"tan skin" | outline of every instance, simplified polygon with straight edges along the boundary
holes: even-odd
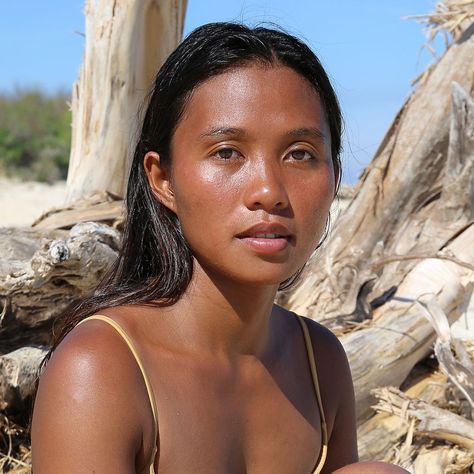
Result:
[[[41,379],[35,406],[32,428],[33,465],[35,473],[146,473],[154,444],[159,447],[154,466],[157,473],[312,473],[319,456],[321,444],[320,416],[313,389],[302,333],[295,316],[273,302],[279,283],[295,273],[308,259],[323,231],[335,189],[335,175],[330,152],[330,135],[323,108],[313,86],[292,70],[282,66],[248,65],[204,81],[194,92],[172,139],[172,168],[162,166],[158,153],[150,152],[144,158],[144,166],[155,197],[178,215],[184,233],[196,257],[193,280],[181,299],[173,307],[127,306],[100,311],[120,323],[133,340],[148,373],[156,397],[159,425],[159,439],[153,439],[152,414],[143,378],[130,351],[113,329],[101,321],[90,321],[72,330],[53,355]],[[322,473],[383,472],[407,472],[398,468],[375,463],[349,465],[357,461],[353,388],[346,356],[336,337],[317,323],[308,321],[316,358],[329,438],[328,457]],[[262,252],[246,242],[249,227],[261,223],[281,223],[289,232],[283,249]]]

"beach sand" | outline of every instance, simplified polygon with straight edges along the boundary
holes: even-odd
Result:
[[[65,181],[57,182],[51,185],[45,183],[21,181],[4,178],[0,178],[0,227],[14,227],[29,226],[44,212],[54,207],[61,206],[65,198]]]

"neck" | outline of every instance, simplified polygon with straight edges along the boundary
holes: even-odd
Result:
[[[190,350],[204,350],[213,352],[216,356],[220,355],[227,358],[232,358],[245,354],[262,355],[268,345],[270,325],[270,319],[273,303],[278,286],[274,285],[257,287],[215,278],[211,273],[205,271],[196,261],[192,280],[184,295],[173,307],[173,311],[182,340]]]

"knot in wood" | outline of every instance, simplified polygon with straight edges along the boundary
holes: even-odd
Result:
[[[49,249],[49,253],[51,257],[55,263],[60,263],[70,258],[70,252],[68,246],[63,241],[59,240],[54,240],[51,244]]]

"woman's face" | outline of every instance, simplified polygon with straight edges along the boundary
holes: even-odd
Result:
[[[331,154],[331,137],[323,108],[317,93],[307,81],[292,69],[282,66],[266,66],[254,64],[229,71],[207,80],[193,92],[172,140],[171,148],[172,166],[169,182],[173,198],[168,205],[178,216],[185,236],[199,264],[208,273],[221,278],[254,285],[277,285],[292,275],[303,266],[315,248],[323,232],[335,189],[335,176]]]

